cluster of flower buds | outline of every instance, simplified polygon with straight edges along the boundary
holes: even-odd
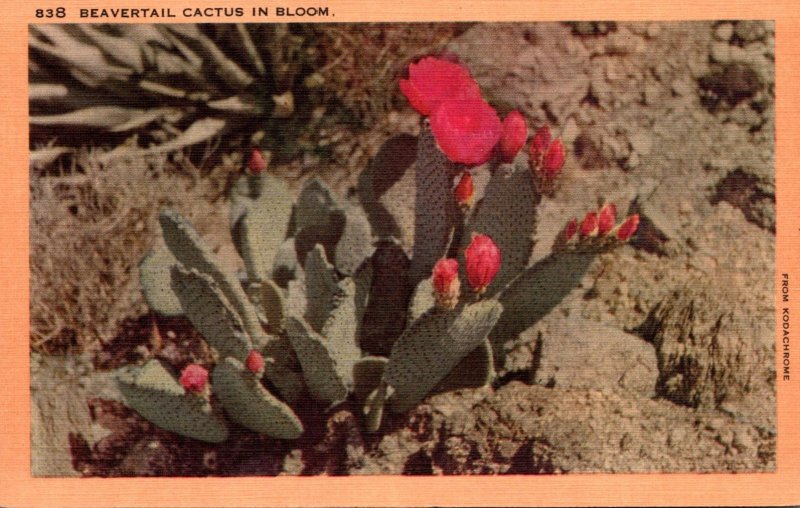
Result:
[[[552,250],[558,251],[568,248],[579,250],[596,250],[626,242],[635,234],[639,224],[639,215],[634,213],[619,224],[616,223],[617,212],[616,207],[613,203],[608,203],[598,211],[588,211],[581,222],[574,218],[568,222],[559,234]]]
[[[502,260],[501,251],[488,235],[475,234],[465,252],[465,263],[466,279],[475,294],[479,295],[484,293],[499,271]],[[454,309],[458,302],[460,292],[459,263],[456,259],[443,258],[437,262],[432,271],[432,281],[434,296],[438,307],[450,310]]]
[[[511,162],[527,140],[527,125],[521,113],[513,110],[502,123],[494,108],[483,99],[479,86],[466,68],[448,58],[426,57],[408,66],[408,79],[400,79],[399,86],[413,108],[422,115],[429,117],[431,131],[440,149],[451,161],[469,166],[481,165],[489,161],[496,152],[502,162]]]
[[[554,183],[561,171],[565,162],[566,156],[564,145],[560,138],[553,140],[549,128],[546,124],[538,130],[534,136],[530,146],[530,164],[538,188],[545,194],[551,194],[554,189]]]
[[[205,368],[197,364],[190,364],[183,369],[180,377],[179,382],[187,393],[192,393],[204,396],[209,396],[209,390],[208,385],[209,373]]]

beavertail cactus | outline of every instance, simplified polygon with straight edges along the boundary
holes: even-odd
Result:
[[[465,66],[449,59],[426,57],[411,65],[399,86],[413,108],[423,116],[419,137],[402,136],[389,140],[359,180],[358,199],[338,196],[323,180],[313,177],[295,194],[284,180],[270,172],[268,154],[254,149],[230,195],[232,240],[246,267],[245,274],[228,273],[191,224],[175,211],[164,210],[159,217],[166,247],[157,247],[140,263],[140,278],[147,303],[156,314],[186,316],[214,352],[208,364],[186,366],[178,381],[158,360],[120,371],[120,383],[128,404],[158,426],[198,439],[217,442],[227,438],[226,420],[277,439],[296,439],[305,429],[292,407],[311,398],[329,408],[349,399],[361,405],[365,429],[379,431],[384,411],[406,412],[432,393],[488,385],[504,362],[507,344],[553,309],[579,282],[596,256],[628,241],[635,234],[639,219],[635,214],[617,223],[617,207],[611,203],[566,222],[546,258],[532,261],[537,222],[537,208],[544,196],[552,194],[566,161],[565,145],[545,125],[536,130],[527,150],[528,122],[521,111],[511,111],[502,122]]]

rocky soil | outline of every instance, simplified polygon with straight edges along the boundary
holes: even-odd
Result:
[[[363,434],[358,409],[346,403],[324,414],[310,404],[304,416],[313,430],[293,444],[271,440],[241,430],[225,445],[204,445],[156,429],[122,405],[107,371],[115,366],[156,355],[175,365],[187,360],[175,351],[188,347],[194,361],[203,358],[184,322],[156,322],[162,342],[154,344],[150,319],[135,316],[101,352],[61,357],[32,353],[32,472],[38,476],[103,475],[456,474],[683,471],[770,471],[775,469],[774,274],[775,236],[774,193],[774,31],[771,22],[475,24],[447,46],[468,65],[488,97],[502,112],[520,108],[535,126],[547,122],[566,140],[570,155],[556,194],[542,201],[534,258],[545,256],[562,224],[605,200],[642,215],[642,228],[632,244],[598,259],[576,289],[540,322],[507,345],[507,360],[495,386],[436,395],[408,414],[391,416],[377,435]],[[218,246],[229,244],[219,213],[199,212],[192,217]],[[415,133],[415,115],[406,110],[389,113],[383,129]],[[360,168],[344,168],[322,175],[344,193],[355,186]],[[362,138],[366,153],[375,154],[382,140],[373,135]]]

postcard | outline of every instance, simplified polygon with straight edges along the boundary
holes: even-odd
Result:
[[[655,2],[351,2],[157,2],[44,0],[4,9],[3,145],[6,149],[1,234],[7,248],[3,271],[2,407],[5,422],[0,445],[0,504],[11,506],[544,506],[794,505],[800,502],[800,388],[794,349],[800,184],[793,167],[799,155],[798,19],[788,3],[758,6],[743,2],[666,5]]]

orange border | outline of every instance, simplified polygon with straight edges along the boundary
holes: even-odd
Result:
[[[42,0],[0,6],[0,35],[3,69],[0,73],[0,110],[3,114],[0,135],[5,170],[0,185],[0,242],[5,248],[0,264],[0,411],[3,423],[0,440],[0,504],[7,506],[347,506],[628,505],[800,505],[800,359],[800,342],[793,340],[793,379],[788,383],[779,379],[777,473],[756,474],[604,474],[551,477],[402,477],[398,476],[333,478],[317,477],[158,479],[43,479],[30,477],[30,414],[28,357],[29,313],[27,123],[27,24],[39,22],[33,10],[67,5],[68,16],[60,22],[90,22],[77,16],[77,7],[164,7],[163,1],[139,0],[64,1]],[[800,18],[795,0],[768,2],[748,0],[694,0],[674,2],[659,0],[574,1],[570,3],[547,0],[464,1],[380,0],[259,1],[245,0],[233,2],[181,0],[177,6],[328,6],[336,16],[325,21],[369,21],[462,20],[511,21],[601,19],[630,20],[776,19],[777,125],[777,220],[776,301],[779,301],[780,274],[787,271],[795,282],[800,259],[800,230],[795,218],[800,217],[800,180],[795,176],[800,155]],[[198,19],[181,17],[169,21],[188,22],[285,21],[277,18]],[[780,354],[775,365],[781,373]]]

